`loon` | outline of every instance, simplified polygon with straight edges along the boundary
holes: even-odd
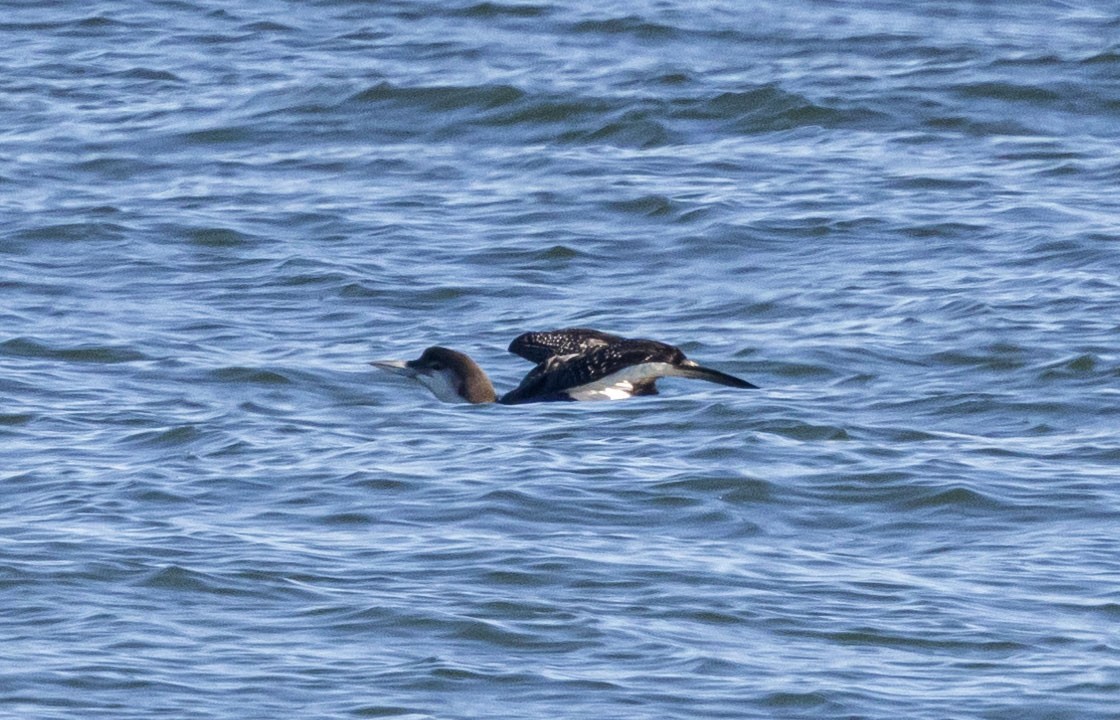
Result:
[[[704,367],[687,358],[679,348],[659,341],[626,338],[587,328],[567,328],[553,331],[523,333],[511,342],[508,351],[536,364],[517,387],[499,398],[485,372],[466,354],[440,346],[428,347],[416,360],[380,360],[369,363],[380,369],[417,380],[426,387],[441,401],[479,404],[496,402],[509,405],[537,402],[618,399],[659,393],[655,384],[658,378],[673,376],[698,379],[737,388],[758,389],[756,385],[720,371]]]

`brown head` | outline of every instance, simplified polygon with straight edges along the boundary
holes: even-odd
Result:
[[[434,345],[426,349],[419,358],[410,361],[386,360],[371,362],[375,367],[417,380],[430,390],[437,398],[445,402],[489,403],[497,400],[493,386],[483,370],[468,356],[457,351]]]

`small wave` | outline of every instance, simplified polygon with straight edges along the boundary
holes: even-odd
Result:
[[[108,179],[119,180],[135,178],[146,173],[153,173],[159,169],[159,165],[146,158],[122,155],[96,157],[79,161],[71,166],[76,170],[97,176],[98,180],[104,180]],[[119,209],[113,208],[115,214],[119,214]]]
[[[508,84],[467,86],[399,86],[383,81],[350,97],[353,103],[387,105],[403,113],[401,117],[380,116],[380,131],[407,127],[412,132],[428,123],[434,131],[459,133],[469,126],[499,127],[536,126],[552,134],[539,139],[575,144],[605,144],[646,149],[679,143],[695,135],[697,123],[711,123],[715,132],[750,134],[808,126],[844,126],[857,123],[863,126],[881,116],[865,107],[837,108],[816,103],[801,94],[788,92],[773,84],[709,97],[652,99],[647,95],[574,95],[570,93],[529,92]]]
[[[1048,103],[1060,101],[1065,96],[1052,90],[1034,85],[1023,85],[1004,82],[983,82],[956,85],[953,90],[965,98],[974,99],[989,99],[1013,102],[1036,103]]]
[[[450,11],[452,15],[462,17],[471,18],[488,19],[500,17],[529,18],[536,18],[545,16],[551,13],[553,6],[549,5],[527,4],[510,4],[494,2],[483,2]]]
[[[926,120],[926,125],[932,129],[957,132],[967,135],[980,137],[1004,135],[1009,136],[1035,136],[1039,133],[1021,121],[1004,118],[988,120],[979,119],[975,116],[948,115],[932,117]]]
[[[225,595],[242,594],[246,591],[214,575],[196,571],[177,565],[169,565],[149,573],[139,584],[144,587],[182,592],[218,594]]]
[[[247,32],[268,33],[292,33],[298,31],[295,27],[269,20],[270,21],[259,21],[245,24],[239,27],[239,30]]]
[[[512,85],[439,86],[400,87],[387,82],[382,82],[355,95],[350,100],[361,103],[379,103],[388,102],[431,110],[444,111],[472,108],[491,109],[506,106],[521,100],[526,94]]]
[[[949,507],[968,510],[984,509],[989,510],[999,509],[1003,506],[1000,502],[973,489],[961,487],[935,489],[926,487],[919,495],[902,502],[900,506],[910,509]]]
[[[786,421],[784,422],[771,422],[756,428],[760,432],[765,432],[774,434],[794,440],[807,441],[836,440],[844,441],[853,439],[843,427],[825,424],[813,424],[796,421]]]
[[[195,228],[187,230],[185,234],[189,242],[199,246],[213,248],[234,248],[252,244],[256,239],[252,236],[226,227],[209,227],[205,228]]]
[[[202,437],[203,432],[193,425],[182,425],[173,427],[135,433],[124,438],[124,442],[156,447],[173,447],[189,445]]]
[[[968,367],[997,371],[1005,371],[1018,369],[1026,366],[1029,355],[1028,350],[1018,345],[1011,343],[995,343],[980,348],[967,350],[950,350],[935,353],[930,356],[933,362],[942,365]]]
[[[834,378],[839,376],[835,368],[828,365],[792,362],[777,362],[764,365],[761,369],[765,372],[783,377],[797,379],[824,378]]]
[[[1120,64],[1120,51],[1114,50],[1108,50],[1085,58],[1082,63],[1091,65],[1106,64]]]
[[[257,137],[258,129],[250,125],[238,125],[234,124],[184,132],[181,137],[186,143],[201,145],[215,145],[234,144],[253,141]]]
[[[984,226],[960,222],[947,221],[917,225],[901,228],[901,232],[916,238],[960,238],[979,233],[985,230]]]
[[[98,14],[84,18],[73,22],[73,26],[86,29],[91,28],[120,27],[127,27],[126,23],[113,19],[102,14]]]
[[[169,82],[179,84],[185,83],[187,81],[171,72],[164,70],[141,67],[136,67],[116,73],[118,77],[128,79],[148,81]]]
[[[899,190],[910,191],[960,191],[988,187],[988,183],[979,180],[954,177],[937,177],[925,175],[899,176],[891,179],[890,186]]]
[[[548,95],[535,95],[526,97],[502,113],[495,114],[488,119],[489,123],[497,126],[527,124],[562,124],[569,125],[577,121],[607,113],[618,108],[612,102],[594,98],[572,99],[568,96],[560,97]],[[570,140],[586,136],[587,130],[568,130],[564,136]]]
[[[663,124],[640,113],[628,113],[621,119],[611,121],[589,132],[577,134],[579,140],[589,142],[605,142],[620,147],[651,148],[670,144],[675,135]],[[567,139],[578,139],[568,135]]]
[[[570,260],[581,257],[585,254],[574,248],[564,245],[553,245],[553,246],[535,253],[534,258],[542,260]]]
[[[853,630],[808,634],[820,636],[841,645],[905,648],[927,650],[946,650],[996,652],[1012,652],[1029,649],[1025,644],[1015,642],[959,637],[947,635],[939,637],[926,634],[908,634],[887,632],[874,628],[862,628]]]
[[[28,338],[16,338],[0,343],[0,354],[15,357],[36,358],[69,362],[110,364],[148,360],[148,355],[128,347],[92,345],[69,348],[55,348]]]
[[[266,369],[238,366],[215,369],[210,374],[213,379],[225,383],[240,383],[270,385],[285,385],[293,383],[290,379],[282,373]]]
[[[393,294],[385,289],[379,288],[371,287],[365,282],[354,281],[343,285],[339,290],[340,297],[345,298],[370,299],[380,299]]]
[[[653,486],[657,491],[688,495],[715,496],[725,502],[732,504],[747,504],[770,502],[773,490],[772,484],[762,479],[740,477],[731,475],[709,476],[675,478],[658,483]]]
[[[798,93],[789,92],[774,83],[745,90],[726,92],[710,97],[676,102],[672,116],[683,119],[717,121],[729,123],[731,128],[741,133],[753,133],[788,129],[801,126],[820,126],[829,127],[859,122],[863,126],[883,115],[863,108],[841,109],[818,104]]]
[[[761,704],[768,707],[782,709],[817,709],[826,717],[834,716],[843,709],[823,692],[811,691],[809,692],[775,692],[761,698]]]
[[[1039,376],[1041,380],[1054,380],[1092,377],[1099,375],[1120,375],[1120,368],[1103,362],[1099,356],[1093,353],[1081,353],[1044,366]]]
[[[606,203],[609,208],[626,213],[640,215],[648,217],[655,217],[669,215],[674,212],[674,202],[669,198],[663,195],[647,195],[636,198]]]
[[[580,34],[631,35],[641,39],[652,40],[661,40],[673,37],[679,32],[676,28],[662,24],[648,21],[638,16],[631,15],[626,17],[586,20],[577,22],[569,26],[568,30],[573,33]]]
[[[130,229],[119,224],[104,222],[78,222],[76,223],[64,223],[41,226],[18,231],[12,237],[19,240],[44,241],[86,241],[92,239],[121,239],[130,236]]]

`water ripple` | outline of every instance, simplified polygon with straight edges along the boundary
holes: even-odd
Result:
[[[1113,717],[1116,597],[1117,260],[1115,18],[1086,6],[946,3],[784,7],[653,3],[591,8],[541,2],[229,4],[217,10],[191,2],[130,7],[99,0],[75,13],[47,4],[12,9],[0,28],[8,52],[2,65],[0,328],[0,586],[5,659],[0,701],[19,716],[273,718],[298,708],[317,716],[469,718],[502,710],[512,717],[944,717],[946,696],[963,717]],[[761,385],[751,393],[670,377],[658,395],[620,403],[469,407],[439,404],[420,387],[367,365],[441,343],[471,353],[506,390],[530,368],[504,350],[518,332],[577,324],[676,342],[693,358]]]

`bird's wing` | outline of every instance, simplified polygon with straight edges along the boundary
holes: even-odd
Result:
[[[556,330],[537,332],[527,332],[520,335],[512,341],[508,349],[512,353],[532,362],[540,364],[552,357],[581,354],[593,348],[618,343],[624,341],[622,337],[588,328],[566,328]]]
[[[502,397],[500,402],[507,404],[573,399],[566,394],[568,390],[595,383],[621,370],[633,367],[640,374],[643,368],[652,368],[650,364],[657,363],[659,368],[674,360],[680,350],[660,343],[619,339],[616,343],[593,344],[584,352],[551,356],[540,363],[526,375],[519,386]],[[639,394],[653,394],[655,388],[648,382],[665,373],[652,372],[640,377],[636,376],[626,381],[638,386]]]

